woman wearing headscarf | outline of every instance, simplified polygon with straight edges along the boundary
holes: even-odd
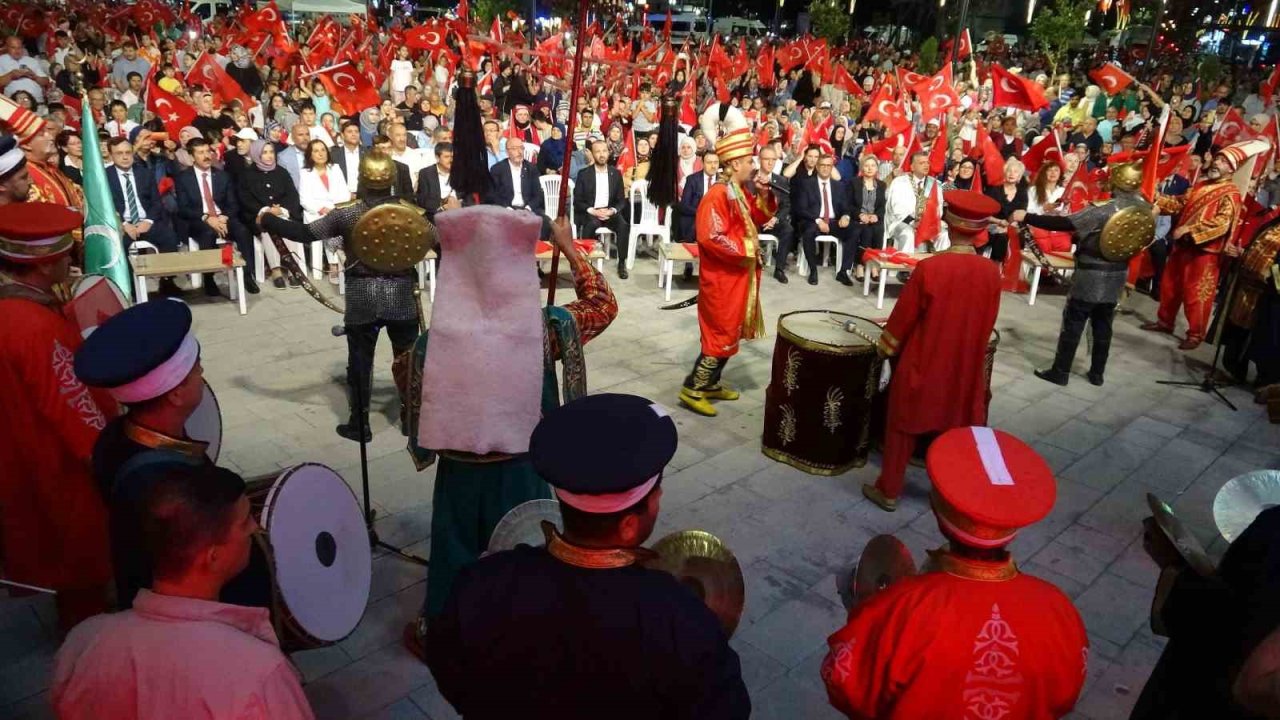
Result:
[[[239,45],[234,45],[230,52],[230,61],[225,68],[228,75],[252,98],[260,98],[264,89],[261,73],[253,63],[253,58],[246,47]]]
[[[182,169],[191,168],[194,164],[194,160],[186,148],[187,143],[191,140],[202,136],[200,130],[192,126],[187,126],[182,128],[179,132],[177,147],[175,155],[176,160]]]
[[[242,220],[254,233],[263,234],[259,222],[262,215],[269,213],[288,219],[301,219],[302,213],[298,191],[286,170],[277,165],[275,145],[263,140],[257,140],[251,144],[249,154],[252,164],[241,176],[238,188]],[[270,239],[265,237],[260,240],[265,260],[271,268],[271,279],[276,288],[284,288],[286,283],[281,269],[279,253]],[[306,267],[300,242],[284,241],[301,269]],[[301,285],[297,278],[290,277],[289,284],[295,287]]]
[[[377,133],[377,128],[378,124],[381,119],[381,114],[378,108],[371,107],[361,112],[359,116],[359,123],[361,139],[361,145],[367,148],[371,146],[373,139]]]

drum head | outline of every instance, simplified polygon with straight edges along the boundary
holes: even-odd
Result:
[[[803,347],[816,345],[818,350],[827,349],[847,353],[854,349],[872,349],[883,329],[871,320],[840,312],[820,310],[791,312],[779,318],[779,333],[789,336]],[[852,321],[855,332],[844,330],[844,325]]]
[[[537,547],[544,545],[546,541],[541,526],[542,521],[548,521],[555,525],[558,530],[564,530],[559,503],[550,499],[536,499],[522,503],[511,510],[501,519],[491,535],[486,552],[493,553],[512,549],[521,544]]]
[[[87,338],[99,325],[128,307],[128,300],[114,282],[102,275],[90,274],[79,278],[74,285],[69,310],[70,317],[75,321],[83,337]]]
[[[341,476],[325,465],[306,463],[289,468],[275,483],[266,499],[261,522],[270,542],[275,568],[275,578],[285,610],[304,632],[322,642],[336,642],[351,634],[363,616],[370,593],[372,555],[368,535],[360,508],[353,493]]]
[[[207,443],[206,454],[212,463],[216,463],[219,456],[222,439],[222,423],[219,403],[210,385],[204,380],[203,396],[200,403],[185,425],[186,434],[190,439]]]
[[[1234,541],[1257,517],[1260,513],[1280,503],[1280,470],[1259,470],[1244,474],[1230,480],[1218,491],[1213,504],[1213,512],[1215,523],[1223,537],[1229,542]]]

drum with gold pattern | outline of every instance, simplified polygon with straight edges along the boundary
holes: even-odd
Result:
[[[768,457],[816,475],[837,475],[865,464],[870,446],[870,422],[872,401],[879,382],[881,363],[874,347],[882,329],[874,321],[835,311],[802,311],[784,314],[779,320],[770,385],[766,391],[763,450]]]

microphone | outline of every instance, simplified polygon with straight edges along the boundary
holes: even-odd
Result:
[[[347,328],[343,325],[336,325],[331,327],[331,334],[335,337],[341,337],[347,334]]]

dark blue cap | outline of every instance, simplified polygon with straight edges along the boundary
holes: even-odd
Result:
[[[88,386],[111,389],[120,388],[142,379],[175,357],[185,347],[190,348],[191,343],[186,341],[192,327],[192,313],[187,305],[177,300],[164,299],[145,302],[128,308],[104,322],[88,337],[76,353],[75,370],[77,377]],[[168,391],[172,386],[155,393],[153,397]],[[134,399],[119,398],[124,402],[139,401]]]

